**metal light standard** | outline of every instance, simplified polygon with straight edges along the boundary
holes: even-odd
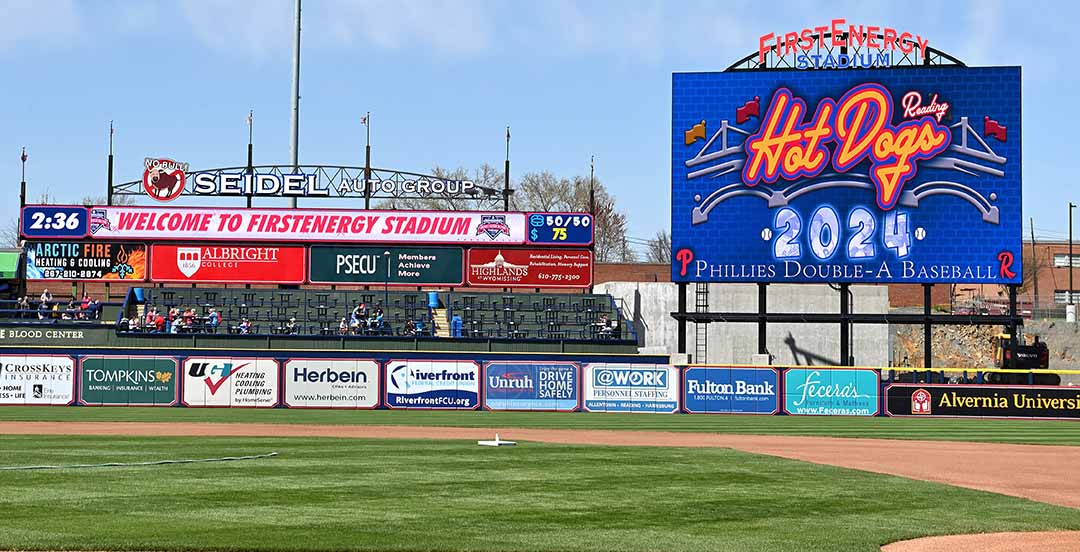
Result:
[[[1078,206],[1071,201],[1068,205],[1069,209],[1069,250],[1068,257],[1069,279],[1069,286],[1066,309],[1066,316],[1067,322],[1076,323],[1076,307],[1074,301],[1074,293],[1073,276],[1074,268],[1076,263],[1073,251],[1073,210]]]
[[[389,307],[388,292],[388,286],[390,277],[391,269],[390,251],[384,251],[384,256],[386,260],[386,277],[384,283],[384,314]]]

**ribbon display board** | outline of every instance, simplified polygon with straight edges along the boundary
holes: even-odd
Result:
[[[379,243],[502,244],[525,244],[526,226],[525,213],[429,211],[403,211],[299,209],[99,206],[90,208],[90,236],[95,239],[125,239],[203,241],[237,241]]]

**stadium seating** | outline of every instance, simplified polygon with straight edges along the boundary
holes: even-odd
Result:
[[[384,324],[380,326],[363,321],[359,328],[352,328],[343,335],[351,337],[379,336],[493,339],[600,340],[634,340],[633,332],[610,295],[522,293],[511,294],[477,293],[458,290],[447,292],[362,290],[203,288],[141,288],[130,292],[123,308],[123,318],[143,321],[151,307],[161,311],[194,309],[196,317],[190,327],[181,326],[176,333],[242,333],[240,321],[247,319],[250,325],[247,333],[255,335],[343,336],[339,328],[343,319],[348,326],[355,308],[363,303],[370,316],[381,308]],[[220,325],[213,329],[206,320],[211,306],[220,314]],[[135,329],[123,322],[117,331],[152,333],[142,322]],[[419,327],[415,333],[406,330],[409,319]]]

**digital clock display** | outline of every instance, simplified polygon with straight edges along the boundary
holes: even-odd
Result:
[[[88,212],[85,207],[77,206],[27,206],[23,208],[20,227],[22,236],[29,238],[80,238],[87,236],[88,226]]]

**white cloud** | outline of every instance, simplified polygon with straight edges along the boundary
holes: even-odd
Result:
[[[26,47],[52,48],[69,46],[82,37],[82,26],[77,7],[72,0],[0,0],[0,52],[13,51]]]
[[[179,4],[180,14],[191,27],[190,32],[193,37],[212,49],[232,57],[251,57],[257,60],[291,55],[294,12],[294,2],[287,0],[253,0],[243,1],[221,0],[185,0]],[[310,20],[305,15],[303,19],[306,27]]]

